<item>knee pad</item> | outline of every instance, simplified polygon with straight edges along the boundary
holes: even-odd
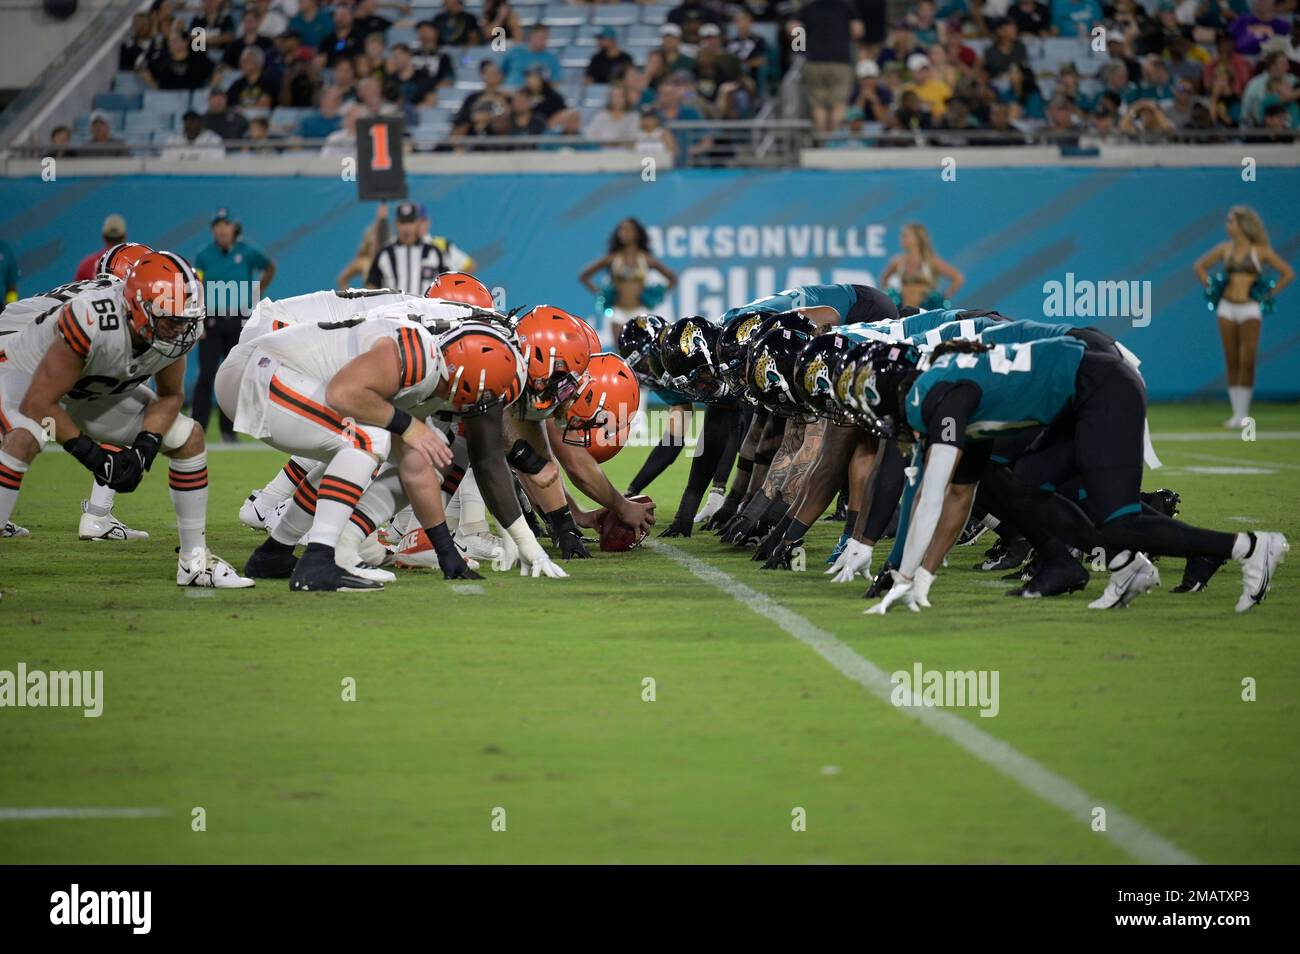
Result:
[[[196,425],[192,419],[182,414],[178,414],[172,425],[162,437],[161,450],[165,452],[179,449],[188,441]]]

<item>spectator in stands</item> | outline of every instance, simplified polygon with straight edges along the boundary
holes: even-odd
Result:
[[[590,121],[585,132],[587,138],[606,143],[614,143],[621,147],[627,147],[636,137],[640,127],[640,112],[629,110],[624,91],[621,86],[615,85],[610,88],[606,107],[595,114]]]
[[[1052,18],[1050,6],[1037,0],[1017,0],[1016,4],[1010,8],[1008,15],[1016,24],[1019,35],[1041,36],[1050,35],[1052,28]]]
[[[1013,125],[1010,104],[997,102],[990,106],[988,128],[991,132],[991,135],[974,140],[975,144],[989,146],[1000,146],[1023,145],[1026,141],[1025,134]]]
[[[333,28],[324,38],[317,49],[319,62],[324,66],[334,67],[341,61],[350,60],[361,52],[364,35],[356,28],[351,8],[341,3],[333,8]]]
[[[136,73],[149,88],[167,90],[192,90],[201,88],[209,83],[214,71],[213,63],[205,54],[192,52],[188,36],[179,32],[173,32],[168,36],[166,48],[159,54],[150,57]]]
[[[323,88],[320,93],[319,102],[315,111],[302,119],[299,128],[299,135],[307,139],[325,139],[340,128],[342,124],[341,112],[343,104],[342,92],[338,86],[331,85]]]
[[[272,0],[247,0],[246,6],[256,10],[261,20],[259,31],[262,36],[273,39],[288,29],[288,16],[284,13],[279,4],[273,4]]]
[[[1127,135],[1148,134],[1166,135],[1176,130],[1174,124],[1162,111],[1158,103],[1153,100],[1141,99],[1133,102],[1130,107],[1120,119],[1119,130]]]
[[[1280,51],[1267,53],[1260,62],[1264,70],[1248,82],[1243,93],[1241,103],[1241,121],[1243,125],[1263,126],[1264,109],[1268,101],[1283,103],[1294,103],[1296,96],[1300,94],[1296,89],[1296,78],[1290,73],[1287,57]]]
[[[223,158],[226,154],[222,139],[217,133],[205,128],[202,115],[191,109],[183,114],[182,129],[168,138],[161,156],[165,160],[198,160]]]
[[[1027,119],[1042,119],[1044,115],[1043,97],[1032,68],[1013,63],[1007,72],[1005,89],[1000,93],[1000,98],[1011,105],[1012,117],[1017,121]]]
[[[945,112],[947,100],[952,96],[952,88],[935,76],[929,57],[922,53],[915,53],[907,60],[907,69],[913,80],[903,89],[913,91],[916,95],[930,110],[934,120],[940,119]]]
[[[393,45],[386,68],[385,97],[400,104],[415,108],[430,107],[437,104],[437,87],[432,77],[423,69],[415,65],[409,46],[403,42]]]
[[[1250,56],[1254,56],[1260,53],[1265,42],[1274,37],[1287,38],[1291,33],[1291,23],[1285,18],[1277,15],[1275,0],[1251,0],[1251,12],[1237,16],[1228,26],[1228,31],[1234,38],[1237,52]]]
[[[1183,33],[1183,28],[1177,18],[1176,5],[1173,0],[1159,0],[1156,16],[1140,32],[1135,48],[1136,52],[1140,55],[1158,54],[1163,55]]]
[[[354,20],[355,26],[361,36],[366,37],[374,33],[379,33],[382,37],[386,37],[387,31],[392,27],[393,22],[377,13],[377,0],[357,0],[353,7]]]
[[[907,14],[906,21],[909,30],[913,35],[919,45],[927,47],[937,43],[939,39],[938,24],[936,20],[935,6],[933,0],[918,0],[914,8]]]
[[[276,264],[258,248],[240,239],[241,230],[228,209],[220,208],[211,223],[213,241],[202,249],[192,260],[194,268],[205,287],[207,303],[204,327],[198,347],[199,374],[194,386],[190,415],[202,430],[206,430],[212,405],[213,385],[218,367],[238,341],[244,320],[269,287],[276,272]],[[219,409],[219,424],[224,442],[233,443],[237,440],[232,422]]]
[[[683,0],[680,4],[668,12],[666,21],[680,28],[685,42],[694,43],[698,38],[699,27],[707,22],[719,26],[724,22],[721,4],[702,0]]]
[[[81,150],[85,155],[97,157],[121,157],[130,155],[130,150],[122,140],[113,137],[111,123],[106,113],[98,110],[91,114],[90,131],[90,138],[87,144],[89,148]]]
[[[272,108],[279,88],[273,77],[267,75],[264,69],[265,55],[259,47],[249,46],[244,49],[240,59],[240,77],[227,88],[228,97],[237,109],[252,108]]]
[[[19,299],[18,290],[18,281],[21,276],[17,257],[10,246],[6,242],[0,241],[0,289],[3,293],[0,297],[0,312],[3,312],[6,305],[11,304]]]
[[[229,108],[229,99],[226,91],[219,87],[214,87],[209,91],[207,109],[204,119],[204,126],[224,140],[236,140],[245,138],[248,124],[247,119],[238,112]]]
[[[1142,33],[1150,28],[1151,24],[1146,9],[1135,0],[1114,0],[1111,17],[1103,22],[1107,32],[1106,36],[1108,45],[1121,37],[1129,48],[1135,48]]]
[[[973,129],[979,128],[979,123],[972,113],[970,105],[966,100],[960,97],[954,97],[948,100],[943,117],[935,125],[934,129],[946,131],[944,135],[937,137],[936,143],[947,146],[962,146],[971,144],[971,137],[963,134]]]
[[[364,66],[354,59],[357,69],[358,77],[372,76],[383,83],[385,78],[386,44],[384,34],[377,32],[372,32],[364,37],[362,54],[365,58],[366,62]]]
[[[906,89],[900,94],[896,108],[888,117],[887,128],[915,131],[929,129],[932,124],[932,112],[919,98],[914,90]]]
[[[754,19],[752,13],[744,7],[738,7],[731,20],[735,33],[726,41],[726,47],[741,63],[756,89],[761,89],[765,81],[768,58],[768,44],[763,37],[752,32]]]
[[[1089,131],[1090,137],[1101,143],[1110,143],[1123,141],[1124,137],[1119,134],[1117,127],[1117,113],[1106,103],[1100,101],[1089,117],[1090,121]]]
[[[927,54],[930,62],[930,67],[933,77],[948,86],[950,90],[955,91],[960,83],[965,73],[962,67],[950,59],[945,48],[940,43],[931,46]]]
[[[546,133],[546,121],[534,111],[532,98],[526,91],[518,90],[510,96],[510,110],[507,125],[507,135],[516,136],[537,136]]]
[[[1137,98],[1155,101],[1164,109],[1173,99],[1174,92],[1166,64],[1158,55],[1150,54],[1143,59],[1142,64],[1143,80],[1137,91]]]
[[[1186,80],[1175,80],[1173,88],[1173,100],[1166,108],[1166,113],[1175,126],[1180,129],[1192,128],[1195,107],[1199,105],[1204,109],[1204,104],[1196,99],[1194,85]]]
[[[794,30],[801,30],[806,47],[806,61],[804,69],[804,91],[809,103],[814,131],[820,134],[830,134],[842,125],[854,79],[852,43],[863,37],[863,26],[852,7],[844,0],[812,0],[798,12],[798,21],[791,21]]]
[[[893,98],[891,91],[880,83],[880,68],[873,59],[864,58],[857,61],[855,67],[858,83],[852,103],[853,108],[858,110],[864,121],[882,123],[886,121]]]
[[[50,147],[46,155],[52,158],[75,158],[77,154],[76,150],[71,147],[71,130],[65,125],[58,125],[53,128],[50,135]]]
[[[249,145],[245,148],[247,152],[260,155],[274,154],[280,151],[271,133],[268,119],[264,117],[256,117],[250,122],[248,134]]]
[[[1062,98],[1053,98],[1046,111],[1047,129],[1055,135],[1051,141],[1065,145],[1078,144],[1078,135],[1070,135],[1078,132],[1081,126],[1077,110],[1069,101]]]
[[[485,85],[483,89],[472,93],[466,98],[453,119],[453,136],[463,136],[470,127],[473,106],[482,98],[497,102],[504,111],[507,105],[507,94],[503,87],[504,75],[499,64],[494,60],[486,58],[479,62],[480,77]]]
[[[1130,82],[1127,66],[1121,61],[1112,60],[1103,67],[1100,74],[1104,91],[1114,94],[1124,106],[1136,98],[1137,90],[1136,84]]]
[[[555,119],[566,107],[565,99],[553,86],[541,67],[533,67],[527,71],[521,91],[527,93],[532,102],[534,112],[538,115],[550,126],[554,123]]]
[[[1092,26],[1103,23],[1103,14],[1099,0],[1052,0],[1052,23],[1054,32],[1063,37],[1089,36]]]
[[[235,39],[235,23],[229,3],[225,0],[203,0],[202,10],[191,18],[189,25],[190,36],[194,36],[194,30],[201,30],[208,51],[221,50]]]
[[[365,115],[372,117],[381,116],[394,116],[401,115],[401,109],[397,104],[386,99],[381,82],[373,76],[367,76],[357,82],[357,97],[359,104],[365,109]]]
[[[1219,33],[1216,38],[1216,56],[1204,66],[1202,80],[1204,88],[1208,91],[1214,84],[1214,72],[1221,64],[1226,69],[1233,93],[1238,96],[1242,94],[1252,74],[1252,68],[1250,62],[1235,50],[1235,41],[1229,33]]]
[[[597,50],[592,56],[584,74],[584,83],[609,84],[618,80],[626,69],[634,64],[632,57],[619,47],[617,31],[607,26],[597,34]]]
[[[439,50],[439,33],[432,20],[423,20],[416,24],[417,45],[412,54],[413,63],[431,76],[436,86],[440,87],[451,85],[454,81],[455,75],[450,56]]]
[[[965,282],[964,274],[940,257],[935,250],[928,230],[922,223],[913,222],[903,225],[900,234],[901,253],[890,260],[880,277],[882,287],[891,287],[891,279],[897,278],[900,304],[906,307],[926,308],[941,307],[944,300],[954,301]],[[946,279],[948,283],[946,289],[941,289],[941,282]]]
[[[507,0],[488,0],[483,9],[482,31],[484,40],[490,44],[498,37],[511,43],[518,43],[523,37],[523,30],[518,16]]]
[[[356,102],[345,104],[342,110],[341,127],[328,135],[320,151],[322,157],[339,159],[356,157],[356,123],[364,114],[363,108]]]
[[[639,154],[663,161],[669,161],[677,154],[678,148],[675,137],[662,123],[660,115],[653,106],[643,106],[639,112],[640,121],[637,138],[634,148]]]
[[[357,73],[351,59],[340,59],[331,71],[333,84],[339,89],[344,103],[355,102],[357,98],[356,91]]]
[[[149,14],[141,12],[133,15],[131,31],[120,47],[118,69],[122,71],[134,71],[150,47],[153,34],[153,21]]]
[[[1294,114],[1294,103],[1290,104],[1292,109],[1288,110],[1287,105],[1276,101],[1268,104],[1264,110],[1264,129],[1280,134],[1268,138],[1281,142],[1294,142],[1293,138],[1284,132],[1298,128]]]
[[[321,49],[326,39],[334,30],[334,17],[332,9],[322,9],[319,0],[298,0],[298,10],[289,21],[288,29],[298,34],[306,45],[317,51]]]
[[[255,10],[250,7],[246,9],[241,19],[240,35],[226,46],[222,55],[222,66],[229,69],[239,69],[243,51],[251,47],[258,48],[265,56],[274,48],[271,39],[260,34],[261,19]]]
[[[1199,89],[1204,66],[1210,60],[1206,50],[1198,45],[1192,43],[1188,37],[1181,34],[1173,38],[1166,51],[1166,56],[1172,80],[1186,79]]]
[[[961,31],[954,29],[944,30],[942,45],[949,61],[964,71],[972,71],[979,63],[979,57],[974,49],[964,43]]]
[[[720,28],[711,21],[701,24],[696,66],[694,72],[695,86],[701,106],[711,118],[728,119],[740,119],[746,116],[755,91],[751,82],[744,73],[739,60],[723,48]]]
[[[903,65],[911,54],[919,51],[919,44],[914,35],[907,27],[905,22],[900,22],[891,29],[887,46],[880,52],[877,58],[878,64],[884,69],[891,63]]]
[[[1094,104],[1093,100],[1082,93],[1080,87],[1080,80],[1077,68],[1071,62],[1063,65],[1059,73],[1053,95],[1067,99],[1082,113],[1086,114],[1091,112]]]
[[[643,106],[652,105],[655,97],[654,91],[648,87],[645,71],[633,66],[624,70],[618,83],[623,88],[628,108],[638,112]]]
[[[549,29],[540,22],[529,29],[526,45],[513,45],[505,55],[503,62],[506,84],[510,86],[522,86],[527,73],[534,70],[540,70],[545,78],[552,83],[562,80],[563,74],[559,57],[547,48],[549,37]]]
[[[656,105],[659,115],[665,125],[677,121],[699,121],[702,117],[700,112],[684,100],[691,91],[690,81],[676,76],[670,76],[659,85]],[[713,146],[713,138],[694,129],[674,133],[678,148],[676,156],[677,163],[684,165],[688,158],[704,156]]]
[[[1209,108],[1216,126],[1224,128],[1231,128],[1237,125],[1240,117],[1241,97],[1234,89],[1234,78],[1227,62],[1220,61],[1215,67],[1209,83]]]
[[[482,34],[476,17],[464,10],[462,0],[443,0],[443,9],[433,20],[439,35],[439,43],[448,46],[472,46],[482,43]]]
[[[1019,39],[1018,30],[1014,19],[1008,17],[997,23],[993,42],[986,50],[984,56],[984,67],[990,79],[995,79],[1007,71],[1012,63],[1016,63],[1024,67],[1028,67],[1028,52],[1023,42]]]
[[[313,49],[303,45],[300,37],[294,31],[287,31],[276,40],[277,50],[284,69],[281,79],[278,105],[299,108],[311,107],[322,84],[320,67],[316,64]]]
[[[101,230],[101,245],[93,251],[89,253],[80,261],[72,279],[74,282],[92,279],[96,276],[98,261],[106,249],[127,240],[127,227],[124,217],[117,213],[112,213],[105,218]]]
[[[694,67],[694,59],[683,50],[681,26],[671,23],[665,23],[660,30],[661,46],[659,47],[664,63],[664,76],[670,75],[677,72],[690,72]]]

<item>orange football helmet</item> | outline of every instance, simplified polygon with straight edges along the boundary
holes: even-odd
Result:
[[[115,277],[124,280],[128,270],[143,257],[154,250],[149,246],[142,243],[127,242],[114,245],[104,251],[97,263],[96,272],[97,277]]]
[[[542,410],[564,403],[575,395],[591,356],[591,346],[586,323],[561,309],[546,304],[533,307],[520,316],[515,327],[521,350],[527,362],[527,386],[533,400],[533,407]]]
[[[424,297],[465,303],[487,309],[493,309],[495,305],[490,291],[479,281],[471,275],[461,272],[444,272],[439,275],[426,291]]]
[[[613,444],[616,449],[621,449],[622,441],[617,439],[620,434],[625,441],[629,425],[639,406],[640,388],[634,373],[622,358],[612,353],[599,353],[592,357],[578,392],[567,409],[563,437],[564,443],[588,448]]]
[[[127,269],[125,276],[125,293],[132,330],[153,349],[169,357],[179,357],[191,348],[197,340],[206,314],[203,286],[189,263],[179,255],[164,251],[150,251]]]
[[[467,321],[438,338],[450,385],[450,398],[453,413],[469,416],[482,414],[495,405],[508,406],[521,396],[524,388],[526,371],[524,359],[505,331],[484,323]]]
[[[598,333],[595,330],[588,322],[579,319],[588,342],[590,354],[593,356],[602,351],[602,347]]]

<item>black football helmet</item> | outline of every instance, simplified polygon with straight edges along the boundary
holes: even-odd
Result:
[[[745,380],[746,386],[755,401],[770,412],[782,417],[807,419],[812,414],[802,406],[795,395],[792,384],[795,374],[795,366],[799,355],[811,339],[811,335],[802,330],[780,327],[774,327],[766,333],[752,342],[748,353]]]
[[[853,419],[841,411],[834,400],[834,384],[832,370],[839,358],[851,348],[853,341],[836,331],[815,335],[803,349],[796,360],[792,389],[795,397],[802,406],[820,418],[828,419],[837,424],[848,425],[855,423]]]
[[[819,327],[799,311],[789,311],[788,312],[770,313],[762,320],[752,334],[750,339],[751,343],[761,337],[774,328],[786,328],[803,332],[811,337],[817,333]]]
[[[896,438],[906,427],[903,403],[908,389],[919,374],[920,352],[916,346],[905,342],[891,343],[877,342],[872,344],[862,366],[863,373],[858,376],[859,383],[854,386],[860,389],[857,398],[865,412],[874,422],[876,431],[883,437]]]
[[[850,347],[836,355],[831,373],[832,387],[832,399],[840,415],[858,426],[873,432],[875,431],[874,421],[865,414],[858,401],[859,390],[855,386],[860,369],[864,366],[872,341],[853,342]]]
[[[664,370],[658,351],[659,338],[667,323],[661,316],[650,314],[642,314],[634,317],[622,326],[617,343],[618,353],[627,363],[642,384],[653,387],[662,387]]]
[[[725,396],[728,392],[727,384],[719,372],[715,356],[720,330],[700,315],[681,319],[663,330],[659,340],[659,355],[663,365],[666,385],[699,401],[708,402]]]

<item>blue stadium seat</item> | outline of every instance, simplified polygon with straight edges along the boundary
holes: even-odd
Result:
[[[106,92],[94,95],[93,108],[109,111],[117,111],[136,110],[142,108],[143,102],[143,95],[139,93]]]
[[[147,87],[138,75],[129,71],[119,71],[114,76],[112,87],[113,91],[123,93],[142,93]]]
[[[675,4],[670,3],[640,4],[640,19],[642,23],[659,26],[666,22],[668,13],[674,8]]]
[[[190,90],[146,90],[143,94],[143,111],[151,113],[182,113],[190,107],[191,95]]]
[[[457,86],[440,88],[438,91],[438,102],[440,106],[454,108],[459,108],[472,90],[462,89],[458,83]]]
[[[125,129],[129,131],[148,130],[165,130],[170,131],[174,125],[175,114],[167,112],[158,112],[147,110],[126,112],[123,121],[120,117],[115,120],[114,129]]]
[[[549,34],[547,46],[551,49],[559,49],[568,46],[573,40],[577,33],[578,27],[570,26],[551,26],[549,29]]]
[[[549,26],[577,26],[588,23],[589,12],[585,7],[568,4],[547,4],[542,22]]]
[[[386,40],[387,46],[390,50],[395,44],[403,43],[414,48],[417,44],[417,36],[414,27],[406,28],[392,27],[387,31]]]
[[[607,84],[593,84],[588,85],[583,93],[583,97],[580,106],[585,107],[593,107],[598,109],[605,107],[608,101],[609,89]]]
[[[591,59],[592,52],[591,48],[571,47],[561,55],[561,65],[566,69],[575,68],[581,71],[586,69]]]
[[[269,118],[269,122],[272,129],[291,134],[296,133],[303,119],[314,111],[310,108],[298,107],[288,107],[280,106],[272,109]]]
[[[594,48],[597,44],[597,34],[605,28],[591,24],[587,24],[577,29],[573,45],[585,47],[589,49]]]
[[[654,48],[660,45],[659,27],[655,25],[643,24],[635,24],[628,27],[625,32],[623,45],[629,48],[638,49],[645,49]]]
[[[598,7],[594,12],[590,22],[602,26],[626,26],[638,22],[639,16],[638,5],[634,3],[625,3]]]

